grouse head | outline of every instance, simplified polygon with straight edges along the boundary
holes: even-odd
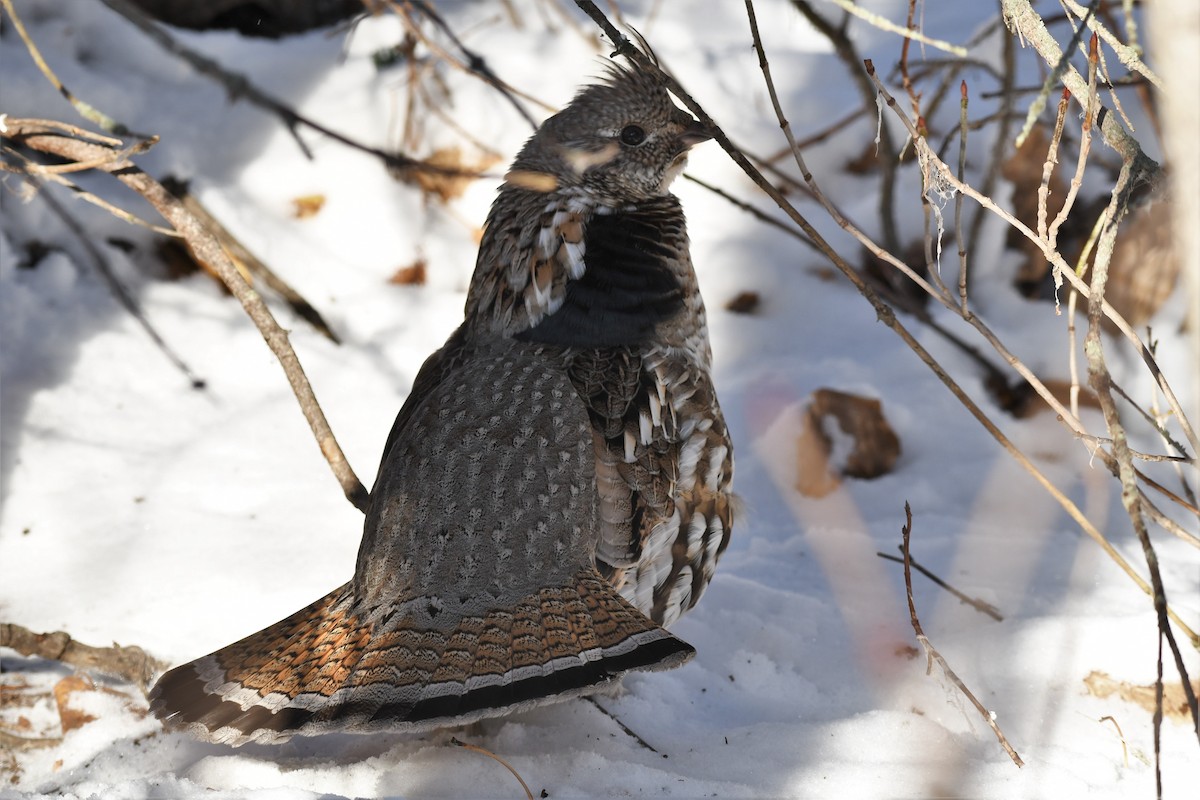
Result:
[[[664,85],[652,73],[634,68],[610,67],[606,81],[583,88],[563,111],[547,119],[519,153],[506,180],[511,185],[545,192],[559,190],[584,192],[604,201],[635,202],[666,194],[672,181],[684,168],[690,147],[712,137],[706,129],[672,101]]]

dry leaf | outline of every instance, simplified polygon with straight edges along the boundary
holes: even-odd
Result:
[[[725,308],[732,313],[751,314],[757,311],[761,301],[760,295],[756,292],[752,291],[742,291],[725,304]]]
[[[74,675],[62,679],[55,686],[53,692],[58,708],[63,734],[83,726],[96,718],[72,708],[70,702],[72,695],[76,693],[94,691],[96,686],[84,676]]]
[[[798,463],[796,489],[804,496],[818,498],[828,495],[840,485],[841,479],[830,465],[831,443],[820,429],[820,421],[812,416],[811,412],[804,415],[800,434],[797,441]]]
[[[797,489],[806,496],[823,497],[839,485],[842,476],[869,479],[890,473],[901,452],[899,439],[884,416],[880,400],[823,388],[816,391],[808,407],[798,444],[798,466]],[[842,434],[853,440],[853,449],[843,456],[844,463],[836,465],[832,436],[825,430],[826,418],[834,420]]]
[[[1138,685],[1116,680],[1103,672],[1093,671],[1083,679],[1089,694],[1101,699],[1116,695],[1124,701],[1133,703],[1150,713],[1154,712],[1156,701],[1156,692],[1154,684]],[[1163,712],[1165,717],[1182,722],[1188,721],[1190,717],[1186,696],[1181,682],[1164,683]],[[1200,694],[1200,682],[1193,684],[1195,694]]]
[[[426,263],[423,259],[419,259],[412,264],[398,269],[389,280],[389,283],[400,285],[424,285],[426,281]]]
[[[459,147],[450,147],[436,150],[421,163],[446,170],[442,172],[412,167],[399,168],[393,171],[393,175],[403,182],[415,185],[421,189],[423,193],[444,203],[460,197],[478,173],[482,172],[499,161],[498,157],[488,155],[483,157],[482,161],[471,165],[465,164]]]
[[[322,194],[312,194],[298,197],[292,200],[293,208],[293,216],[297,219],[306,219],[314,216],[321,211],[326,201],[326,197]]]
[[[122,698],[127,701],[125,705],[139,715],[144,715],[144,710],[134,708],[129,694],[107,687],[97,687],[87,676],[73,675],[62,679],[55,685],[53,692],[58,709],[63,735],[96,719],[96,718],[73,707],[71,701],[75,695],[87,692],[100,692]]]

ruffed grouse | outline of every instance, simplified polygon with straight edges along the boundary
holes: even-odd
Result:
[[[477,720],[591,692],[628,671],[665,669],[683,664],[695,650],[663,629],[698,601],[730,536],[732,450],[712,384],[705,313],[689,254],[684,215],[668,186],[684,167],[689,147],[710,137],[647,71],[614,67],[604,82],[583,89],[566,109],[545,121],[519,154],[489,214],[460,329],[423,365],[386,441],[353,580],[279,623],[165,674],[151,692],[151,708],[162,720],[209,740],[237,745],[333,731],[413,731]]]

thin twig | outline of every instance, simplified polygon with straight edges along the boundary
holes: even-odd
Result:
[[[1138,48],[1133,44],[1136,40],[1136,24],[1133,13],[1126,13],[1127,24],[1133,26],[1128,32],[1131,37],[1131,45],[1125,45],[1106,27],[1094,17],[1088,18],[1083,7],[1073,0],[1059,0],[1074,13],[1084,19],[1084,24],[1097,34],[1113,49],[1121,63],[1132,72],[1138,72],[1160,90],[1164,89],[1162,81],[1139,57]]]
[[[403,7],[410,6],[417,9],[443,31],[463,56],[463,62],[453,61],[471,74],[475,75],[500,93],[536,131],[538,123],[514,95],[519,94],[526,99],[536,103],[548,111],[554,111],[553,107],[516,89],[500,79],[491,68],[483,57],[466,46],[431,4],[420,0],[405,0]],[[413,27],[428,46],[432,43],[414,23]],[[410,19],[406,9],[402,7],[401,11],[405,19]]]
[[[183,45],[129,0],[101,0],[108,6],[133,24],[166,51],[184,60],[200,74],[222,84],[232,99],[244,99],[254,105],[279,117],[305,156],[312,159],[312,151],[299,134],[299,127],[308,128],[344,145],[376,157],[390,169],[402,174],[407,171],[421,171],[457,177],[478,178],[481,174],[427,163],[399,152],[390,152],[363,144],[302,115],[287,105],[259,89],[244,76],[227,70],[217,62]]]
[[[859,228],[848,221],[819,188],[812,173],[807,167],[791,133],[790,125],[781,108],[758,31],[752,4],[748,0],[747,11],[752,35],[773,107],[799,169],[812,194],[825,208],[839,225],[854,237],[876,257],[894,266],[925,291],[951,310],[956,310],[948,289],[941,282],[934,269],[930,269],[931,278],[938,284],[937,290],[907,265],[873,242]],[[1010,353],[978,318],[968,313],[966,318],[1050,405],[1061,407],[1051,393],[1022,362]],[[1079,434],[1085,432],[1076,418],[1070,422]],[[929,315],[917,315],[928,323]],[[929,240],[927,236],[927,260],[931,258],[928,248]],[[836,261],[830,250],[827,255]]]
[[[1003,621],[1003,617],[993,605],[977,598],[972,597],[958,590],[910,557],[911,566],[936,584],[951,593],[962,602],[991,617],[997,621]],[[875,552],[878,557],[898,563],[904,564],[903,548],[899,548],[903,555],[899,557],[883,552]]]
[[[854,237],[875,256],[895,267],[948,309],[958,312],[957,305],[944,285],[936,289],[907,265],[869,239],[862,231],[845,219],[819,188],[812,173],[807,167],[791,133],[791,128],[779,102],[753,10],[752,0],[746,0],[748,17],[752,36],[770,98],[781,128],[792,149],[793,157],[813,194],[840,226]],[[1035,375],[1018,359],[1012,354],[977,316],[968,312],[962,317],[983,335],[993,347],[1078,434],[1086,433],[1076,415],[1071,415]],[[910,134],[919,146],[928,147],[906,116],[901,115],[903,121],[909,128]],[[895,101],[882,88],[868,59],[868,76],[882,91],[890,105]],[[721,144],[737,161],[736,149],[726,141]],[[828,246],[820,248],[837,264],[839,259]],[[792,218],[807,231],[808,223],[797,215]],[[781,197],[775,201],[781,203]]]
[[[840,132],[865,114],[867,109],[860,107],[849,112],[820,130],[797,142],[800,149],[806,149],[827,139],[831,136]],[[791,147],[784,147],[773,154],[763,159],[764,163],[773,163],[791,155]]]
[[[968,250],[963,237],[962,216],[963,199],[961,193],[955,193],[955,233],[958,250],[960,268],[958,286],[961,313],[966,314],[968,310],[968,281],[967,277],[968,261]],[[965,175],[966,157],[968,107],[969,99],[967,82],[964,78],[960,85],[961,96],[960,109],[960,130],[958,172],[961,181]]]
[[[914,81],[923,80],[935,72],[945,69],[955,72],[965,67],[972,68],[981,71],[997,81],[1001,80],[1002,76],[997,68],[990,62],[976,58],[924,58],[918,66],[910,68]],[[986,36],[977,36],[972,41],[968,43],[968,47],[976,47]],[[894,77],[895,71],[889,74]]]
[[[1168,603],[1155,549],[1147,531],[1144,513],[1137,489],[1137,479],[1125,433],[1111,391],[1111,378],[1106,363],[1100,330],[1102,314],[1100,303],[1108,277],[1108,268],[1119,222],[1127,212],[1133,190],[1132,179],[1136,167],[1132,159],[1124,164],[1104,215],[1104,229],[1097,247],[1097,254],[1093,263],[1088,310],[1088,329],[1084,342],[1084,350],[1088,363],[1089,382],[1099,399],[1106,425],[1113,440],[1112,452],[1117,461],[1122,492],[1122,501],[1143,550],[1153,589],[1152,600],[1157,615],[1160,638],[1156,690],[1155,731],[1156,775],[1159,769],[1159,745],[1162,711],[1162,662],[1161,643],[1164,638],[1169,646],[1186,695],[1196,735],[1200,741],[1200,709],[1195,692],[1190,683],[1187,669],[1167,616]],[[1159,793],[1161,797],[1161,778],[1159,774]]]
[[[28,34],[20,17],[16,12],[10,0],[0,0],[0,4],[10,17],[17,32],[36,65],[45,77],[74,108],[82,116],[105,130],[118,136],[132,136],[144,139],[148,137],[130,131],[128,127],[75,96],[61,81],[45,61],[36,45]]]
[[[918,31],[900,26],[878,15],[864,9],[849,0],[830,0],[828,1],[875,27],[888,32],[895,33],[960,57],[966,57],[969,53],[964,47],[926,36]]]
[[[1063,50],[1047,29],[1041,17],[1032,7],[1029,0],[1000,0],[1004,19],[1010,30],[1016,32],[1036,49],[1046,63],[1051,66],[1064,65],[1061,79],[1075,98],[1086,97],[1087,92],[1086,81],[1065,58]],[[1125,131],[1114,117],[1102,108],[1097,113],[1101,132],[1107,144],[1115,150],[1125,159],[1135,158],[1139,169],[1138,179],[1158,183],[1162,175],[1161,167],[1145,154],[1136,140]]]
[[[452,745],[482,754],[494,760],[507,769],[520,784],[526,796],[527,800],[533,800],[534,797],[527,784],[516,770],[505,760],[494,753],[480,746],[464,742],[455,737],[451,737],[450,742]]]
[[[777,119],[788,143],[793,158],[811,192],[836,222],[880,259],[894,266],[932,296],[939,296],[939,292],[906,264],[891,255],[892,246],[885,250],[874,243],[856,226],[850,223],[819,188],[813,174],[808,168],[792,133],[790,124],[783,112],[770,72],[770,65],[761,42],[752,0],[746,0],[747,14],[759,63]],[[741,151],[726,141],[721,144],[731,156]],[[800,226],[807,234],[809,225],[805,220]],[[826,246],[822,250],[828,256],[834,251]]]
[[[988,196],[993,196],[1005,160],[1004,155],[1009,144],[1015,109],[1015,97],[1011,92],[1017,71],[1015,36],[1001,35],[1000,45],[1002,64],[1000,81],[1002,94],[997,115],[999,123],[995,132],[989,159],[979,186],[981,192]],[[980,239],[980,234],[988,211],[981,206],[976,207],[969,226],[968,239],[968,262],[975,263],[974,257],[976,244]],[[996,0],[1001,5],[1003,0]],[[982,98],[988,99],[985,93]]]
[[[845,261],[779,190],[762,175],[707,113],[675,79],[662,71],[619,32],[591,0],[575,0],[576,5],[592,18],[614,45],[614,55],[622,55],[657,77],[713,133],[714,139],[747,176],[761,189],[805,232],[837,269],[844,274],[875,310],[878,320],[893,330],[999,444],[1027,471],[1130,578],[1141,590],[1149,594],[1151,588],[1077,506],[1007,437],[896,317],[894,310],[883,301],[850,264]],[[1168,610],[1169,616],[1199,650],[1200,638],[1173,610]],[[1062,408],[1047,390],[1046,395],[1058,408]],[[890,254],[880,253],[884,259]]]
[[[1057,249],[1057,239],[1059,230],[1068,217],[1082,185],[1082,180],[1091,144],[1093,127],[1099,102],[1096,85],[1096,63],[1097,41],[1094,34],[1091,39],[1091,46],[1089,60],[1088,93],[1085,107],[1076,170],[1072,178],[1063,205],[1046,233],[1048,243],[1051,248]],[[1056,275],[1056,287],[1062,278]],[[1069,91],[1064,89],[1064,102]]]
[[[642,737],[626,725],[610,711],[606,709],[592,696],[588,695],[583,698],[616,724],[624,733],[633,739],[642,747],[656,754],[662,754],[657,749],[652,746]]]
[[[141,227],[164,236],[178,238],[179,234],[172,229],[148,222],[84,189],[64,176],[63,171],[52,171],[52,167],[36,163],[12,148],[4,147],[0,151],[3,155],[17,159],[19,163],[14,163],[8,160],[0,161],[0,169],[21,174],[30,174],[38,177],[47,182],[63,186],[72,192],[76,198],[95,205],[121,220],[135,226]],[[91,162],[87,168],[93,169],[113,159]]]
[[[139,305],[133,294],[116,275],[107,259],[82,225],[46,188],[40,177],[28,171],[23,177],[37,190],[38,195],[76,238],[86,253],[97,273],[101,276],[118,302],[135,320],[154,344],[183,375],[194,389],[206,389],[206,381],[197,375],[187,363],[174,350],[152,324]],[[14,123],[9,120],[10,129]]]
[[[184,206],[181,201],[131,161],[120,160],[101,167],[146,199],[183,237],[198,256],[216,270],[218,275],[242,305],[279,361],[322,452],[351,503],[365,512],[368,500],[368,493],[351,468],[326,419],[285,331],[280,327],[258,293],[248,286],[218,241]],[[97,159],[104,153],[102,146],[70,137],[20,120],[9,119],[7,137],[32,149],[75,160]]]
[[[1037,214],[1038,235],[1042,238],[1050,241],[1047,231],[1048,227],[1048,200],[1050,192],[1050,185],[1054,170],[1058,163],[1058,150],[1066,117],[1066,113],[1070,98],[1069,90],[1063,89],[1057,109],[1055,124],[1043,166],[1042,176],[1038,191]],[[959,180],[964,179],[960,169]],[[962,193],[957,193],[960,198]]]
[[[916,5],[916,0],[909,0],[907,13],[906,28],[908,32],[904,36],[899,63],[899,70],[902,77],[902,84],[910,99],[914,117],[922,118],[920,103],[920,96],[916,91],[909,72],[908,59],[910,46],[913,40],[911,33],[916,31],[916,26],[914,21]]]
[[[1024,125],[1017,137],[1015,145],[1019,149],[1035,125],[1045,107],[1054,88],[1064,76],[1070,65],[1070,54],[1082,39],[1083,31],[1082,27],[1075,30],[1071,42],[1060,53],[1056,62],[1050,65],[1052,69],[1043,82],[1042,86],[1028,109]],[[1100,0],[1092,0],[1092,5],[1087,11],[1089,18]]]
[[[1014,96],[1019,95],[1035,94],[1041,92],[1045,86],[1040,85],[1014,86],[1009,89],[1000,89],[984,92],[980,96],[984,99],[991,99],[1002,98],[1007,92]],[[1135,76],[1125,76],[1112,80],[1103,79],[1097,81],[1098,88],[1109,90],[1128,87],[1135,88],[1146,84],[1145,79]]]
[[[715,194],[740,209],[750,214],[760,221],[778,229],[792,236],[814,250],[819,251],[815,244],[799,231],[778,219],[774,218],[752,205],[735,197],[719,187],[713,185],[695,176],[685,172],[682,177]]]
[[[164,179],[163,186],[182,202],[186,210],[196,218],[220,243],[222,247],[237,264],[245,268],[245,272],[259,281],[282,299],[296,315],[307,322],[317,331],[335,344],[341,345],[341,339],[313,305],[243,244],[189,191],[187,186],[181,182]]]
[[[1123,759],[1126,769],[1128,766],[1128,749],[1122,729],[1116,719],[1109,714],[1097,720],[1102,723],[1106,721],[1111,722],[1115,728],[1122,745],[1123,753]]]
[[[941,180],[954,190],[962,192],[1005,220],[1008,224],[1037,245],[1049,262],[1062,270],[1064,276],[1085,299],[1091,296],[1087,284],[1067,266],[1061,254],[1049,247],[1036,233],[1006,210],[998,206],[992,198],[984,195],[956,177],[952,169],[933,152],[923,138],[916,136],[915,126],[897,105],[895,100],[879,80],[871,63],[867,59],[867,70],[886,103],[908,128],[914,139],[919,158],[926,169],[938,171]],[[1159,387],[1175,415],[1176,421],[1195,451],[1200,452],[1200,438],[1184,413],[1177,396],[1143,341],[1119,312],[1106,300],[1101,298],[1101,308],[1103,313],[1134,347]],[[1065,419],[1071,415],[1050,393],[1044,394],[1031,379],[1031,384]],[[1152,167],[1143,164],[1133,166],[1138,175],[1145,176]],[[1141,151],[1137,149],[1131,157],[1137,162]]]
[[[793,6],[815,29],[829,40],[838,58],[842,61],[860,96],[861,108],[867,113],[878,114],[875,91],[858,66],[862,60],[854,44],[844,28],[837,28],[815,11],[807,0],[792,0]],[[878,131],[879,139],[877,149],[881,176],[879,194],[879,217],[882,230],[882,240],[887,250],[894,252],[899,251],[901,244],[896,221],[895,204],[896,176],[898,161],[896,156],[897,148],[888,125],[880,124]]]
[[[1139,497],[1148,515],[1154,522],[1166,531],[1192,546],[1200,549],[1200,537],[1194,532],[1188,530],[1174,520],[1168,517],[1152,503],[1144,491],[1139,488]],[[1138,470],[1136,472],[1139,480],[1177,504],[1185,511],[1194,514],[1200,514],[1200,510],[1195,503],[1186,500]]]
[[[1075,313],[1078,301],[1078,293],[1073,286],[1068,299],[1068,352],[1070,381],[1070,399],[1072,412],[1077,414],[1080,388],[1079,379],[1076,317]],[[1098,103],[1095,87],[1095,73],[1094,62],[1089,59],[1088,96],[1076,172],[1072,182],[1071,191],[1077,193],[1076,180],[1081,186],[1083,170],[1090,145],[1093,115]],[[1069,205],[1065,203],[1050,229],[1052,233],[1047,237],[1047,243],[1053,248],[1057,247],[1057,231],[1069,212]],[[1076,275],[1082,277],[1086,268],[1092,237],[1081,253],[1075,268]],[[1062,275],[1058,268],[1054,266],[1055,296],[1057,301]],[[1100,220],[1092,235],[1098,235]],[[1064,89],[1064,95],[1070,90]]]
[[[1157,394],[1151,398],[1151,411],[1144,410],[1139,404],[1130,402],[1133,408],[1153,425],[1166,446],[1173,448],[1182,454],[1186,455],[1185,451],[1165,430],[1165,417],[1159,408]],[[1191,513],[1200,520],[1200,504],[1197,500],[1196,494],[1182,468],[1177,464],[1175,470],[1183,492],[1186,497],[1186,501],[1176,497],[1176,502],[1189,508]],[[1129,400],[1129,396],[1119,385],[1114,382],[1113,387],[1124,399]],[[1152,340],[1150,344],[1152,351],[1157,352],[1157,343]],[[1174,496],[1162,487],[1155,487],[1166,494]],[[1148,327],[1146,336],[1150,339],[1150,331]],[[1199,544],[1200,537],[1193,536]]]
[[[910,539],[912,528],[912,517],[910,505],[906,500],[905,505],[906,522],[902,528],[902,538],[901,551],[903,555],[904,577],[911,624],[917,639],[926,654],[927,662],[927,675],[932,673],[933,662],[937,662],[946,678],[969,700],[992,730],[1002,747],[1019,769],[1025,764],[996,723],[995,714],[986,708],[954,672],[923,632],[915,607],[912,585]]]

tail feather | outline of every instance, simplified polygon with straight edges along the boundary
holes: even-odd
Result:
[[[447,620],[438,628],[418,629],[411,618],[376,619],[356,608],[349,584],[282,621],[225,648],[167,672],[151,691],[151,710],[170,726],[187,728],[203,739],[237,745],[253,741],[275,744],[295,735],[330,732],[413,731],[466,723],[588,693],[631,670],[669,669],[687,661],[695,651],[623,600],[591,567],[579,571],[572,586],[540,589],[507,608]]]

